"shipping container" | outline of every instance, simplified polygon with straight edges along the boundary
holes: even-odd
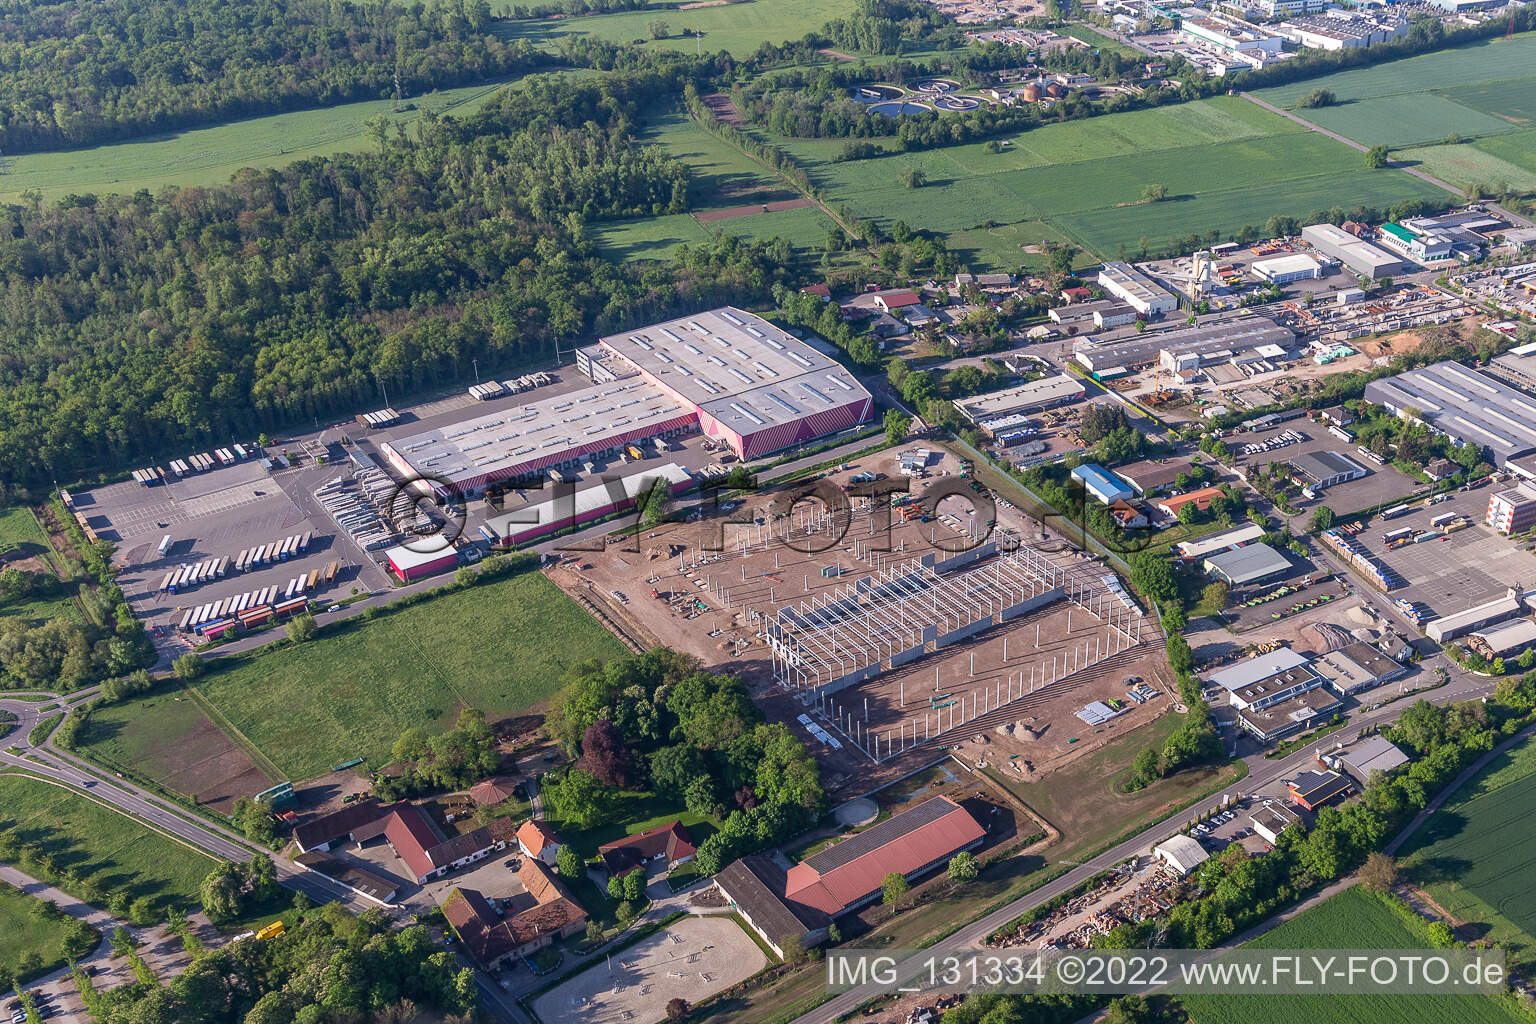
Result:
[[[219,559],[215,568],[215,575],[220,578],[226,576],[228,569],[230,560],[228,556],[221,556]]]

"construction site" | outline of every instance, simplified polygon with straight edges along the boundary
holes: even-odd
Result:
[[[912,496],[860,497],[857,485],[894,481],[901,457],[888,452],[815,479],[747,497],[722,508],[718,517],[665,525],[599,552],[575,554],[550,573],[552,580],[605,608],[640,644],[659,642],[693,654],[711,668],[744,677],[771,716],[794,724],[823,760],[831,775],[898,775],[946,750],[967,751],[971,760],[991,760],[1022,775],[1046,769],[1168,711],[1174,683],[1162,667],[1162,634],[1110,570],[1065,544],[1018,510],[971,486],[967,471],[951,454],[934,452],[935,462],[912,475]]]

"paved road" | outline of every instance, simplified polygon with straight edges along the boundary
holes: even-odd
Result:
[[[1198,809],[1192,807],[1188,813],[1151,827],[1073,869],[1065,875],[1025,895],[962,928],[942,943],[947,948],[979,948],[990,933],[1027,911],[1046,902],[1089,879],[1094,874],[1149,850],[1153,846],[1180,831],[1185,820]],[[1314,759],[1313,749],[1307,746],[1282,759],[1269,760],[1260,752],[1244,758],[1251,772],[1245,779],[1203,800],[1202,805],[1208,807],[1220,804],[1223,798],[1252,793],[1281,778],[1295,773]],[[872,985],[853,989],[839,995],[796,1019],[792,1024],[822,1024],[848,1012],[884,990]],[[1450,684],[1424,695],[1438,704],[1481,696],[1492,691],[1493,681],[1470,676],[1453,675]],[[1392,722],[1411,701],[1403,700],[1372,711],[1351,714],[1347,731]],[[915,973],[921,960],[933,954],[931,950],[898,966],[899,977]]]

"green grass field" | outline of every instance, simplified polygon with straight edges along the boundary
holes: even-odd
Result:
[[[95,882],[107,891],[122,891],[154,900],[161,909],[174,901],[195,900],[201,882],[216,861],[79,794],[40,781],[16,775],[0,776],[0,816],[5,826],[27,844],[43,849],[52,857],[58,869]],[[69,891],[68,882],[59,886]]]
[[[1178,997],[1194,1024],[1396,1024],[1407,1020],[1419,1024],[1514,1024],[1524,1018],[1511,999],[1472,995],[1420,996],[1391,996],[1334,994],[1314,996],[1185,995]],[[1376,896],[1356,886],[1333,897],[1276,928],[1248,945],[1249,949],[1398,949],[1425,948],[1423,940]]]
[[[24,506],[11,506],[0,511],[0,564],[31,558],[40,558],[47,564],[56,564],[56,557],[30,509]],[[81,615],[71,596],[76,591],[76,583],[69,582],[62,585],[58,592],[48,597],[26,598],[0,602],[0,618],[19,618],[37,625],[57,616],[79,622]]]
[[[1457,145],[1442,145],[1400,150],[1393,154],[1398,160],[1409,161],[1438,178],[1463,188],[1473,184],[1484,184],[1502,191],[1501,185],[1523,192],[1536,192],[1536,131],[1524,131],[1481,138]]]
[[[1536,845],[1531,844],[1529,822],[1536,809],[1536,743],[1527,742],[1500,756],[1442,807],[1405,846],[1402,852],[1406,875],[1425,890],[1438,905],[1485,938],[1507,945],[1513,958],[1526,966],[1536,963],[1536,896],[1528,882],[1536,870]]]
[[[578,17],[531,19],[498,23],[496,33],[506,39],[524,38],[539,44],[556,43],[563,36],[583,34],[614,42],[641,42],[647,47],[710,52],[727,51],[736,56],[750,56],[764,41],[777,43],[800,38],[826,21],[851,15],[856,5],[850,0],[748,0],[732,3],[701,4],[689,10],[675,0],[657,0],[644,10]],[[665,22],[670,32],[667,39],[653,40],[650,23]],[[702,39],[682,36],[685,30],[703,33]]]
[[[1443,192],[1402,172],[1366,171],[1358,152],[1239,98],[1225,98],[1050,125],[1014,137],[1002,153],[989,153],[979,144],[836,163],[829,161],[843,143],[832,140],[787,140],[783,142],[836,204],[846,202],[858,216],[878,219],[887,226],[898,220],[947,234],[976,266],[1037,267],[1023,247],[1065,238],[1103,258],[1137,247],[1144,236],[1153,252],[1162,251],[1172,237],[1212,228],[1228,233],[1280,213],[1299,217],[1335,205],[1384,204]],[[930,183],[915,190],[901,183],[902,174],[910,166],[921,167]],[[1150,184],[1163,184],[1174,198],[1160,203],[1143,203],[1143,190]]]
[[[36,188],[47,200],[73,193],[124,194],[176,185],[210,185],[224,183],[240,168],[283,166],[296,160],[370,148],[375,144],[364,135],[364,122],[382,113],[407,126],[428,109],[462,115],[480,107],[501,85],[480,85],[432,93],[411,99],[417,109],[392,115],[390,101],[372,101],[274,115],[84,149],[5,157],[0,175],[0,201],[16,202],[23,191]]]
[[[197,684],[211,707],[292,780],[309,779],[345,760],[361,756],[376,766],[387,762],[392,743],[407,727],[419,725],[436,732],[450,728],[462,707],[477,707],[493,719],[536,706],[559,688],[567,668],[582,659],[616,657],[625,653],[618,641],[542,575],[529,572],[447,593],[299,646],[239,657]]]
[[[1337,106],[1297,111],[1307,119],[1362,143],[1404,146],[1436,140],[1456,131],[1464,137],[1493,134],[1536,124],[1536,33],[1526,33],[1508,40],[1497,39],[1257,91],[1258,96],[1274,104],[1290,108],[1313,89],[1330,89],[1339,99]]]
[[[0,962],[13,970],[20,954],[30,951],[37,954],[43,961],[42,974],[64,965],[63,940],[68,931],[68,920],[40,919],[32,913],[39,900],[5,884],[0,887]]]

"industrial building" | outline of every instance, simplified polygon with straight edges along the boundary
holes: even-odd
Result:
[[[1082,483],[1086,491],[1102,503],[1106,505],[1132,497],[1134,493],[1123,482],[1098,465],[1092,464],[1082,464],[1071,471],[1072,478]]]
[[[956,409],[972,422],[984,428],[991,421],[1026,413],[1039,411],[1081,400],[1085,394],[1085,387],[1081,382],[1064,374],[1053,374],[1009,389],[955,402]]]
[[[1267,544],[1255,543],[1223,552],[1206,559],[1203,565],[1206,574],[1235,587],[1244,586],[1282,577],[1292,571],[1293,565],[1283,553]]]
[[[1179,304],[1176,296],[1158,285],[1140,271],[1126,263],[1118,261],[1109,261],[1104,264],[1098,275],[1098,285],[1145,316],[1157,316],[1177,309]]]
[[[1277,54],[1282,52],[1284,41],[1280,36],[1267,33],[1252,25],[1213,16],[1200,17],[1185,16],[1180,19],[1180,31],[1191,41],[1208,44],[1221,50],[1256,51],[1266,54]]]
[[[1089,371],[1102,372],[1123,368],[1128,370],[1159,363],[1171,370],[1190,369],[1211,363],[1263,358],[1283,358],[1295,343],[1295,332],[1264,317],[1245,315],[1220,322],[1146,333],[1127,339],[1100,342],[1089,339],[1074,345],[1074,359]]]
[[[458,562],[458,553],[450,543],[439,535],[419,539],[408,544],[390,548],[383,553],[389,570],[401,583],[408,583],[454,569]]]
[[[1334,451],[1300,453],[1286,460],[1291,467],[1299,483],[1314,492],[1367,476],[1369,471],[1349,457]]]
[[[1320,687],[1302,692],[1283,701],[1261,708],[1246,708],[1237,710],[1237,719],[1242,728],[1262,743],[1269,743],[1322,722],[1342,706],[1342,700]]]
[[[1365,400],[1381,406],[1400,417],[1418,419],[1459,444],[1472,444],[1490,449],[1496,465],[1502,468],[1510,460],[1536,451],[1536,399],[1518,392],[1488,374],[1449,360],[1367,383],[1364,393]]]
[[[1536,645],[1536,621],[1524,617],[1503,622],[1491,627],[1473,632],[1469,636],[1469,644],[1473,650],[1490,660],[1498,658],[1514,658]]]
[[[1190,836],[1181,834],[1171,837],[1153,848],[1154,857],[1163,864],[1166,869],[1179,876],[1187,876],[1209,858],[1209,854],[1199,842]]]
[[[642,494],[648,494],[654,486],[665,486],[675,495],[693,486],[693,478],[685,468],[675,463],[639,469],[618,479],[604,479],[578,490],[557,490],[549,500],[489,518],[479,532],[494,547],[506,548],[528,543],[567,528],[577,527],[631,508]]]
[[[1335,771],[1318,771],[1309,769],[1301,771],[1293,778],[1285,781],[1293,803],[1309,811],[1315,811],[1332,802],[1342,799],[1356,789],[1353,780]]]
[[[1425,630],[1426,635],[1437,643],[1445,644],[1484,628],[1525,614],[1526,608],[1520,597],[1512,590],[1504,596],[1455,614],[1438,618],[1428,624]]]
[[[1207,556],[1229,550],[1262,538],[1266,532],[1263,527],[1251,522],[1237,528],[1196,540],[1182,542],[1177,545],[1176,552],[1183,559],[1190,560]]]
[[[1311,662],[1311,667],[1321,675],[1330,689],[1343,697],[1369,689],[1405,675],[1408,668],[1384,655],[1370,644],[1357,641],[1337,650],[1321,654]]]
[[[1276,801],[1266,800],[1248,817],[1254,833],[1272,845],[1278,843],[1280,834],[1288,828],[1299,825],[1299,816],[1283,804]]]
[[[1389,16],[1374,18],[1359,17],[1342,12],[1329,12],[1315,16],[1296,18],[1281,24],[1277,29],[1280,34],[1304,47],[1333,51],[1349,48],[1358,48],[1392,40],[1406,31],[1409,26],[1405,20]]]
[[[1249,267],[1250,272],[1260,279],[1279,286],[1299,280],[1314,279],[1322,276],[1322,268],[1316,259],[1304,253],[1293,253],[1288,255],[1255,261]]]
[[[1520,483],[1514,487],[1491,494],[1484,523],[1506,535],[1521,534],[1536,526],[1536,486],[1526,483]]]
[[[1302,238],[1324,254],[1338,261],[1354,273],[1372,279],[1376,279],[1407,271],[1411,268],[1403,259],[1357,237],[1332,224],[1322,223],[1303,227]]]
[[[431,479],[474,497],[494,482],[543,476],[550,468],[573,467],[594,456],[617,452],[638,441],[702,431],[748,460],[849,428],[871,417],[873,397],[848,371],[821,352],[752,314],[726,307],[605,338],[577,354],[577,367],[593,381],[592,386],[380,444],[381,453],[399,477]]]
[[[1307,656],[1291,649],[1282,647],[1272,652],[1251,658],[1215,672],[1211,676],[1211,682],[1231,692],[1238,690],[1276,674],[1308,664],[1310,660]]]
[[[1384,247],[1401,252],[1420,262],[1444,259],[1452,255],[1453,243],[1450,238],[1436,231],[1415,232],[1399,224],[1389,222],[1382,225],[1377,235]]]
[[[1337,754],[1323,756],[1324,763],[1336,770],[1344,770],[1362,783],[1368,783],[1372,775],[1378,772],[1390,771],[1407,763],[1409,759],[1397,746],[1382,736],[1374,735]]]
[[[1159,461],[1144,461],[1125,466],[1115,470],[1115,475],[1126,482],[1139,496],[1144,497],[1169,489],[1174,485],[1180,475],[1189,473],[1194,468],[1188,459],[1166,459]]]

